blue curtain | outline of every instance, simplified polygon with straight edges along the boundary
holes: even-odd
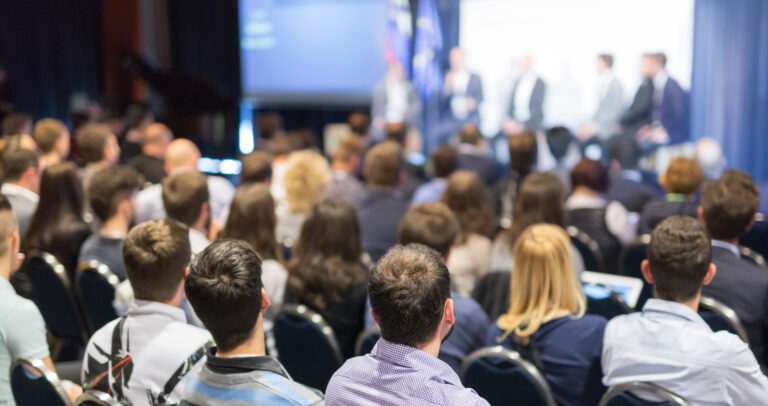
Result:
[[[720,0],[696,0],[695,9],[692,84],[691,88],[692,122],[692,135],[694,139],[709,136],[721,142],[727,157],[729,167],[745,170],[752,174],[757,182],[768,182],[768,2],[763,0],[724,1]]]

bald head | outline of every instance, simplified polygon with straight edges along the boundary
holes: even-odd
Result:
[[[200,152],[194,143],[186,139],[176,139],[169,144],[165,152],[165,165],[166,173],[170,174],[173,170],[180,168],[186,168],[197,169],[197,162],[201,156]]]

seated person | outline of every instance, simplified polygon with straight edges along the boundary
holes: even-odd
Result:
[[[246,185],[256,183],[270,184],[272,176],[272,155],[265,151],[255,150],[249,154],[245,155],[240,158],[241,164],[241,168],[240,179],[241,185]],[[222,220],[226,219],[223,215]]]
[[[496,206],[496,214],[500,221],[500,225],[505,228],[511,226],[516,196],[521,184],[527,175],[534,171],[537,160],[537,142],[535,134],[526,130],[521,133],[508,137],[509,149],[509,170],[507,176],[499,181],[493,188],[493,200]]]
[[[641,213],[646,204],[659,196],[662,191],[653,174],[639,169],[639,162],[642,156],[642,149],[634,138],[620,138],[612,145],[610,153],[611,161],[611,178],[610,185],[606,194],[606,199],[620,202],[629,212]]]
[[[465,125],[460,133],[460,143],[458,147],[459,156],[458,159],[458,169],[475,172],[488,186],[494,185],[499,179],[503,172],[503,168],[497,160],[487,154],[487,142],[485,138],[476,126],[472,124]]]
[[[359,166],[364,148],[364,143],[359,137],[352,135],[348,135],[339,142],[332,156],[331,169],[331,181],[326,190],[326,198],[343,198],[353,202],[362,196],[364,189],[363,183],[354,175]]]
[[[205,175],[196,171],[187,171],[169,176],[162,182],[162,198],[168,218],[175,219],[189,227],[189,238],[192,254],[197,254],[210,244],[209,235],[212,226],[208,186]]]
[[[613,318],[606,326],[602,358],[603,383],[610,387],[626,383],[640,381],[653,383],[679,395],[693,405],[762,405],[768,397],[768,379],[762,374],[759,365],[749,347],[737,336],[724,331],[714,332],[697,313],[702,286],[709,284],[716,275],[716,267],[711,262],[711,243],[704,226],[693,218],[673,216],[666,219],[654,230],[648,250],[648,259],[642,262],[642,272],[646,281],[653,284],[656,299],[649,299],[643,307],[643,311]]]
[[[167,126],[161,123],[154,123],[147,126],[141,141],[141,154],[134,156],[130,159],[128,164],[141,174],[148,183],[155,184],[160,183],[166,175],[164,158],[167,147],[173,139],[173,134]]]
[[[370,354],[350,359],[333,375],[326,389],[326,404],[330,406],[357,404],[371,404],[393,406],[423,404],[472,406],[489,404],[472,389],[464,388],[459,378],[450,366],[437,358],[443,340],[447,337],[455,323],[454,305],[450,295],[450,275],[438,252],[419,244],[391,248],[371,272],[368,282],[368,290],[374,318],[381,328],[381,336]]]
[[[760,198],[759,192],[750,175],[742,171],[728,170],[722,175],[721,179],[710,181],[704,186],[699,211],[699,220],[704,222],[712,240],[712,261],[717,267],[717,273],[709,285],[703,287],[702,294],[715,299],[733,309],[746,330],[750,345],[761,365],[768,365],[768,355],[766,351],[768,332],[768,270],[748,260],[741,258],[738,248],[739,238],[751,228],[753,216],[759,204]]]
[[[207,359],[200,370],[192,373],[187,380],[180,405],[276,405],[280,404],[301,405],[323,405],[322,393],[293,381],[277,359],[265,355],[265,339],[263,327],[263,313],[271,304],[261,280],[261,259],[247,242],[236,240],[221,240],[212,244],[195,257],[185,284],[186,295],[196,313],[213,336],[217,346],[207,349]]]
[[[518,238],[514,255],[515,266],[512,273],[509,308],[489,331],[486,344],[490,346],[500,344],[518,351],[543,372],[559,405],[597,405],[605,390],[601,383],[600,360],[602,349],[602,339],[606,321],[602,316],[586,315],[586,299],[575,276],[570,258],[570,239],[562,228],[551,224],[539,224],[528,227]]]
[[[331,179],[330,168],[325,158],[317,152],[310,150],[302,150],[291,153],[288,159],[287,166],[283,178],[284,187],[286,193],[285,200],[277,205],[277,241],[290,248],[298,240],[302,225],[309,214],[313,206],[323,199],[327,186]]]
[[[78,262],[96,260],[109,267],[110,271],[122,281],[126,278],[125,268],[122,256],[123,242],[135,215],[135,197],[142,183],[142,178],[133,168],[124,166],[110,166],[95,173],[92,178],[88,197],[92,211],[99,221],[100,229],[98,234],[93,234],[86,239],[81,248]]]
[[[433,178],[416,189],[411,204],[414,205],[427,202],[438,202],[447,186],[447,179],[457,168],[458,153],[456,149],[446,145],[439,145],[432,155]]]
[[[7,148],[2,151],[2,170],[3,182],[0,191],[8,200],[18,221],[20,235],[23,236],[38,204],[41,178],[43,170],[41,166],[41,159],[35,151],[22,148]]]
[[[119,402],[135,405],[175,404],[179,402],[187,373],[198,368],[212,342],[208,331],[187,324],[184,311],[179,307],[184,295],[184,279],[189,270],[188,266],[191,254],[187,227],[172,219],[147,221],[138,225],[129,232],[124,243],[123,254],[127,275],[136,299],[131,305],[126,315],[109,323],[94,333],[86,348],[82,372],[82,381],[87,389],[95,389],[112,395]]]
[[[71,139],[70,134],[63,122],[59,120],[50,118],[45,118],[38,121],[34,126],[33,135],[43,162],[48,166],[54,165],[65,161],[69,155],[70,151]]]
[[[704,180],[704,175],[697,161],[691,158],[678,157],[672,160],[664,173],[659,176],[659,182],[667,194],[663,200],[655,200],[646,204],[642,212],[638,225],[638,232],[642,234],[651,233],[657,225],[667,217],[675,215],[696,218],[698,206],[697,193]]]
[[[120,157],[120,148],[117,138],[108,125],[100,124],[88,124],[77,131],[77,144],[79,153],[85,165],[81,170],[80,174],[85,195],[88,194],[89,185],[91,177],[99,170],[117,163]]]
[[[572,162],[574,156],[578,156],[578,147],[575,142],[575,138],[572,133],[568,128],[561,126],[557,126],[551,128],[546,131],[545,135],[547,146],[551,155],[555,162],[554,167],[548,171],[557,176],[562,182],[566,195],[569,195],[572,189],[570,181],[570,171],[575,162]]]

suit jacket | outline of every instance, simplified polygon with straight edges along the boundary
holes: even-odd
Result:
[[[488,186],[494,185],[500,178],[503,172],[503,168],[499,162],[495,159],[493,157],[468,153],[463,153],[459,155],[458,162],[458,169],[475,172]]]
[[[624,106],[623,97],[623,89],[618,79],[613,77],[608,86],[607,91],[603,97],[599,100],[597,109],[593,118],[596,128],[597,135],[602,138],[608,137],[616,133],[615,126],[621,118]]]
[[[636,182],[636,181],[616,176],[611,179],[610,186],[605,196],[607,200],[613,200],[618,201],[623,204],[626,209],[631,212],[641,213],[646,204],[660,196],[659,190],[649,184]]]
[[[712,262],[717,266],[717,272],[711,283],[703,287],[702,295],[711,297],[723,303],[734,310],[745,328],[752,348],[758,361],[763,365],[768,365],[768,355],[765,350],[766,342],[768,335],[768,269],[736,256],[726,248],[712,246]]]
[[[539,78],[537,78],[531,94],[529,105],[530,117],[523,123],[525,130],[536,131],[541,129],[544,118],[543,105],[545,100],[546,88],[545,82]],[[518,78],[513,86],[508,112],[508,116],[514,119],[515,117],[515,99],[520,79]]]
[[[407,94],[407,108],[404,119],[405,123],[414,128],[419,128],[420,117],[422,108],[421,98],[416,90],[410,82],[406,82]],[[387,81],[385,80],[377,85],[373,92],[371,114],[373,118],[381,117],[385,118],[387,109],[388,98],[387,91]]]
[[[669,78],[664,88],[661,106],[661,122],[667,132],[669,139],[669,144],[677,144],[689,141],[689,119],[688,96],[675,79]]]
[[[410,202],[400,190],[389,191],[372,189],[367,186],[364,195],[355,202],[358,212],[360,223],[363,248],[371,257],[372,261],[376,262],[391,247],[397,244],[398,236],[398,226],[400,219],[409,208]]]
[[[655,227],[668,217],[675,216],[685,216],[697,218],[697,213],[699,202],[689,198],[689,200],[684,202],[671,202],[663,200],[656,200],[646,203],[639,220],[638,229],[638,234],[648,234],[652,232]]]
[[[637,131],[642,127],[651,123],[651,116],[653,105],[653,94],[654,92],[652,80],[646,79],[639,87],[629,108],[620,119],[623,134],[634,137]]]
[[[479,108],[482,103],[484,98],[481,78],[475,73],[470,73],[470,77],[467,86],[465,96],[473,98],[476,102],[477,106],[472,112],[470,112],[466,118],[462,120],[464,122],[478,124],[480,120],[479,112]],[[450,106],[451,99],[455,93],[451,92],[447,92],[443,91],[441,94],[441,103],[443,111],[446,111],[449,116],[453,116]]]

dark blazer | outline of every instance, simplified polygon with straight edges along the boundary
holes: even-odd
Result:
[[[479,113],[479,108],[484,99],[482,82],[479,76],[475,73],[470,73],[470,77],[467,86],[465,96],[473,98],[478,106],[462,121],[469,123],[479,123],[480,118]],[[452,116],[450,105],[451,99],[454,94],[453,92],[447,93],[442,91],[440,100],[442,105],[442,109],[450,116]]]
[[[712,247],[712,262],[717,266],[717,272],[711,283],[703,287],[702,295],[711,297],[732,308],[736,313],[746,330],[752,348],[758,361],[764,366],[768,365],[768,355],[765,349],[768,332],[768,269],[736,256],[729,250],[719,247]]]
[[[131,166],[144,176],[145,181],[153,184],[160,183],[166,175],[164,165],[164,160],[152,156],[146,155],[144,153],[137,155],[130,159],[128,164]]]
[[[632,103],[629,108],[620,119],[623,135],[634,136],[641,127],[651,123],[651,116],[653,105],[653,94],[654,92],[652,80],[647,79],[642,82],[635,95]]]
[[[660,191],[656,188],[645,183],[639,183],[633,180],[623,178],[619,176],[615,176],[611,180],[610,186],[605,197],[608,200],[612,200],[619,201],[630,212],[642,213],[644,206],[649,202],[660,196]]]
[[[376,262],[388,249],[396,244],[398,240],[398,223],[410,206],[410,200],[406,198],[402,192],[398,190],[393,191],[375,190],[368,187],[362,197],[355,202],[358,212],[361,229],[363,248],[371,257],[372,261]]]
[[[670,144],[677,144],[689,141],[689,119],[688,96],[675,79],[669,78],[664,88],[661,106],[661,122],[668,134]]]
[[[530,117],[523,123],[525,130],[536,131],[541,129],[544,118],[543,105],[545,100],[546,88],[545,82],[539,78],[537,78],[531,94],[529,105]],[[517,79],[513,87],[508,112],[508,116],[514,119],[515,117],[515,99],[520,79]]]
[[[668,217],[675,216],[685,216],[697,218],[697,213],[699,202],[694,200],[689,197],[689,200],[684,202],[669,202],[665,200],[655,200],[647,203],[642,211],[638,225],[638,234],[648,234],[652,232],[655,227]]]
[[[481,155],[464,153],[466,154],[460,154],[458,160],[458,169],[475,172],[488,186],[494,185],[502,175],[503,171],[502,165],[495,159],[493,157]]]

